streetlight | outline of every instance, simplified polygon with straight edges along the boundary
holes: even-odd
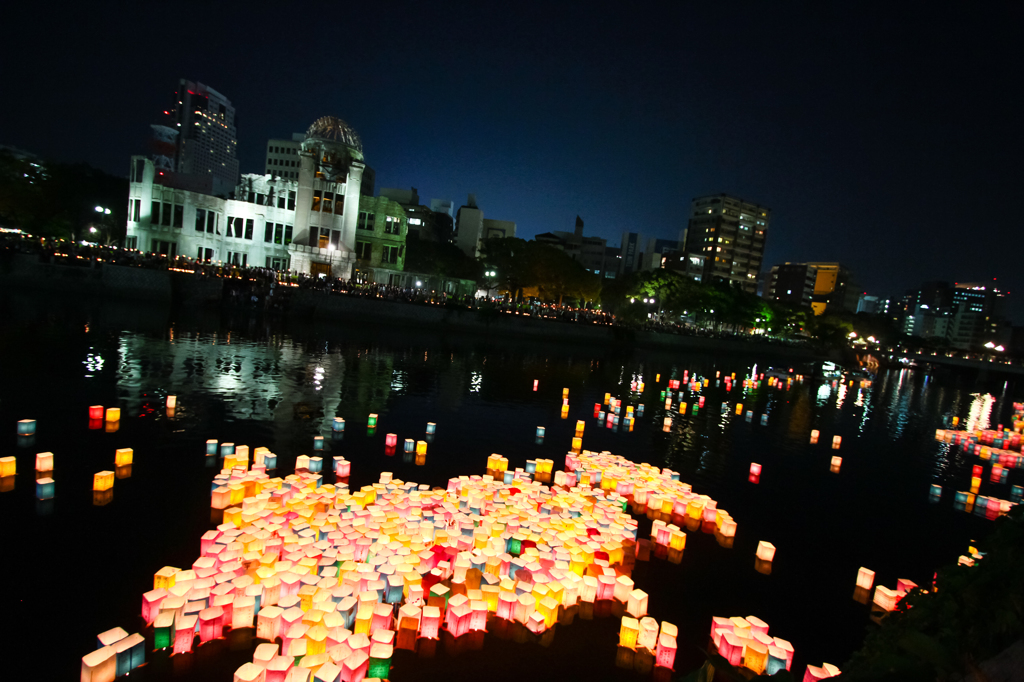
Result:
[[[995,348],[995,344],[991,341],[984,344],[985,347],[989,349],[993,349]]]

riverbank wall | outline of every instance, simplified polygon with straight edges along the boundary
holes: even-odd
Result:
[[[343,329],[354,325],[430,331],[443,334],[466,334],[485,339],[502,340],[518,339],[532,342],[594,345],[608,347],[633,347],[671,352],[680,351],[714,354],[748,354],[767,355],[795,361],[814,359],[817,355],[808,349],[763,341],[669,334],[613,326],[570,322],[457,307],[401,302],[278,286],[276,293],[284,300],[287,319],[300,323],[329,322]],[[104,264],[96,267],[43,263],[33,256],[15,254],[0,266],[0,285],[11,290],[53,295],[127,300],[169,306],[173,304],[195,308],[215,308],[225,303],[224,279],[181,272]]]

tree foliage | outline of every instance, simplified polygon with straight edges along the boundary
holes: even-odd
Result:
[[[436,275],[443,277],[473,280],[479,280],[482,268],[479,262],[465,255],[462,250],[452,243],[430,241],[418,239],[408,239],[406,245],[406,254],[405,269],[412,272],[419,272]]]
[[[601,281],[598,275],[587,272],[585,268],[562,251],[547,244],[515,238],[494,238],[483,241],[481,260],[485,265],[485,270],[496,272],[495,280],[499,289],[509,292],[515,298],[520,297],[523,289],[536,286],[542,299],[562,303],[570,301],[593,302],[599,298],[601,290]]]
[[[84,236],[83,231],[95,223],[110,241],[118,241],[124,236],[127,217],[128,183],[126,179],[115,177],[84,164],[69,164],[51,163],[36,165],[5,152],[0,152],[0,221],[6,227],[19,228],[38,236],[67,238]],[[93,209],[98,205],[111,209],[111,214],[98,216]]]
[[[986,556],[973,567],[949,566],[938,571],[935,590],[927,593],[916,589],[901,601],[896,611],[886,616],[878,628],[869,633],[863,646],[843,668],[843,678],[853,680],[914,680],[957,679],[977,671],[979,664],[993,657],[1024,636],[1024,538],[1024,507],[1018,505],[1008,515],[996,520],[995,527],[983,547],[988,549]]]

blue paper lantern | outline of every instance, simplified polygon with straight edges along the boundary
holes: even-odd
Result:
[[[333,431],[338,432],[344,432],[345,428],[345,420],[339,417],[335,417],[333,421],[332,427]]]
[[[17,434],[20,436],[30,436],[34,434],[36,429],[36,420],[30,419],[19,420],[17,427]]]

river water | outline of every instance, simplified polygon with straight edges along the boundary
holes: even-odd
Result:
[[[715,374],[743,376],[789,366],[766,357],[716,356],[493,340],[359,325],[320,325],[190,310],[12,295],[1,298],[0,456],[17,455],[18,474],[3,481],[0,503],[5,551],[0,566],[0,598],[9,626],[5,649],[16,652],[17,666],[56,680],[78,676],[79,658],[95,648],[95,634],[116,626],[138,632],[140,597],[162,565],[189,567],[198,555],[200,535],[216,522],[208,503],[216,462],[204,455],[207,438],[269,448],[279,455],[278,475],[291,474],[297,455],[313,455],[313,436],[325,435],[329,457],[340,453],[352,461],[352,489],[376,481],[383,470],[400,479],[441,486],[452,476],[483,474],[489,453],[501,453],[516,467],[543,456],[561,468],[578,418],[587,422],[583,446],[677,470],[696,492],[714,497],[739,523],[733,547],[724,547],[711,535],[691,530],[680,563],[658,559],[638,563],[632,579],[649,594],[651,615],[679,625],[678,677],[700,666],[712,616],[758,616],[795,647],[794,674],[825,661],[842,666],[871,625],[868,607],[851,598],[859,566],[877,571],[877,582],[893,588],[900,577],[926,585],[937,567],[954,561],[992,522],[953,509],[953,491],[968,489],[973,459],[932,438],[955,415],[980,427],[1008,420],[1021,385],[911,370],[882,372],[867,389],[810,380],[786,390],[716,386]],[[501,633],[396,652],[391,679],[450,679],[484,674],[499,679],[645,679],[651,675],[616,666],[618,617],[582,613],[542,641]],[[256,645],[243,631],[184,656],[153,655],[131,678],[228,680]],[[659,391],[686,372],[710,378],[704,409],[676,420],[666,434]],[[591,415],[606,392],[646,407],[633,432],[604,428]],[[98,505],[90,488],[94,472],[113,468],[114,449],[134,448],[131,471],[120,471],[109,503]],[[438,425],[425,460],[385,452],[385,433],[422,440],[428,420]],[[36,452],[54,452],[55,496],[36,500],[33,466]],[[89,427],[88,405],[120,406],[123,415],[116,432]],[[778,547],[770,572],[754,570],[759,539]],[[38,430],[31,443],[18,442],[15,421],[36,418]],[[984,483],[981,492],[1007,499],[1018,472],[1005,484]],[[344,438],[332,438],[329,423],[337,415],[347,420]],[[764,467],[757,484],[747,479],[751,461]],[[569,415],[561,419],[562,389],[569,388]],[[938,503],[928,497],[933,482],[945,487]],[[630,381],[645,381],[644,394],[630,396]],[[754,413],[752,421],[734,413],[738,401]],[[178,396],[173,416],[163,406],[167,394]],[[379,428],[367,431],[367,414],[379,414]],[[843,457],[839,472],[829,470],[833,455]],[[536,426],[547,427],[543,443],[535,441]],[[840,451],[831,449],[832,435],[843,436]],[[812,428],[822,433],[818,444],[808,442]]]

